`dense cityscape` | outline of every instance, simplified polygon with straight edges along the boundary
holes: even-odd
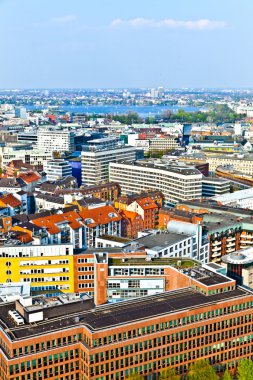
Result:
[[[250,0],[208,0],[156,1],[144,0],[76,1],[60,0],[0,0],[1,59],[0,64],[0,380],[253,380],[253,86],[251,65],[253,54],[250,44],[253,4]]]

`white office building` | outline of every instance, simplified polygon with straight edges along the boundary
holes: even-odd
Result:
[[[93,140],[83,147],[82,156],[82,181],[83,185],[96,185],[108,182],[109,180],[109,164],[113,162],[117,162],[119,160],[135,160],[136,155],[136,151],[135,147],[130,146],[122,144],[117,138],[105,138],[101,139]]]
[[[162,192],[165,197],[165,201],[167,205],[173,205],[183,200],[200,199],[202,195],[202,175],[198,170],[194,168],[176,165],[175,166],[153,160],[142,160],[144,161],[121,162],[115,163],[111,162],[109,170],[109,180],[118,183],[121,187],[122,194],[141,193],[139,192],[150,190],[157,190]]]
[[[58,130],[56,129],[52,130],[44,128],[40,128],[38,131],[37,136],[37,145],[39,149],[44,149],[51,152],[64,152],[68,151],[69,152],[74,150],[74,133],[67,130]]]
[[[55,181],[65,177],[73,175],[72,174],[72,168],[70,164],[62,159],[53,159],[55,160],[46,161],[44,164],[44,170],[47,174],[47,180],[50,181]]]

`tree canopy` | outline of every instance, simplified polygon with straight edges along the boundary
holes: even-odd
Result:
[[[237,376],[238,380],[253,380],[253,363],[252,361],[248,359],[243,359],[238,366],[237,371]]]
[[[212,380],[218,380],[219,378],[215,371],[215,369],[210,365],[208,361],[204,360],[199,360],[190,366],[188,375],[188,379],[191,380],[207,380],[205,379]]]
[[[160,376],[159,379],[162,380],[180,380],[180,376],[176,374],[174,369],[168,368],[165,369],[160,372]]]
[[[223,376],[222,379],[223,380],[232,380],[232,378],[227,368],[226,371],[225,371]]]

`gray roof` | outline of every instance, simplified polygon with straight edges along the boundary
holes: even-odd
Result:
[[[135,240],[134,241],[134,242],[144,246],[145,248],[150,249],[157,251],[159,251],[165,249],[165,248],[185,240],[186,239],[192,235],[184,234],[180,234],[168,232],[165,233],[155,234],[151,234],[140,238]]]

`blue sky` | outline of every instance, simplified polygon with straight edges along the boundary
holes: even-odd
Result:
[[[72,0],[0,0],[0,33],[1,37],[0,54],[0,88],[74,88],[97,87],[101,88],[116,87],[152,87],[161,85],[169,88],[182,87],[253,87],[252,63],[253,59],[253,20],[253,0]]]

